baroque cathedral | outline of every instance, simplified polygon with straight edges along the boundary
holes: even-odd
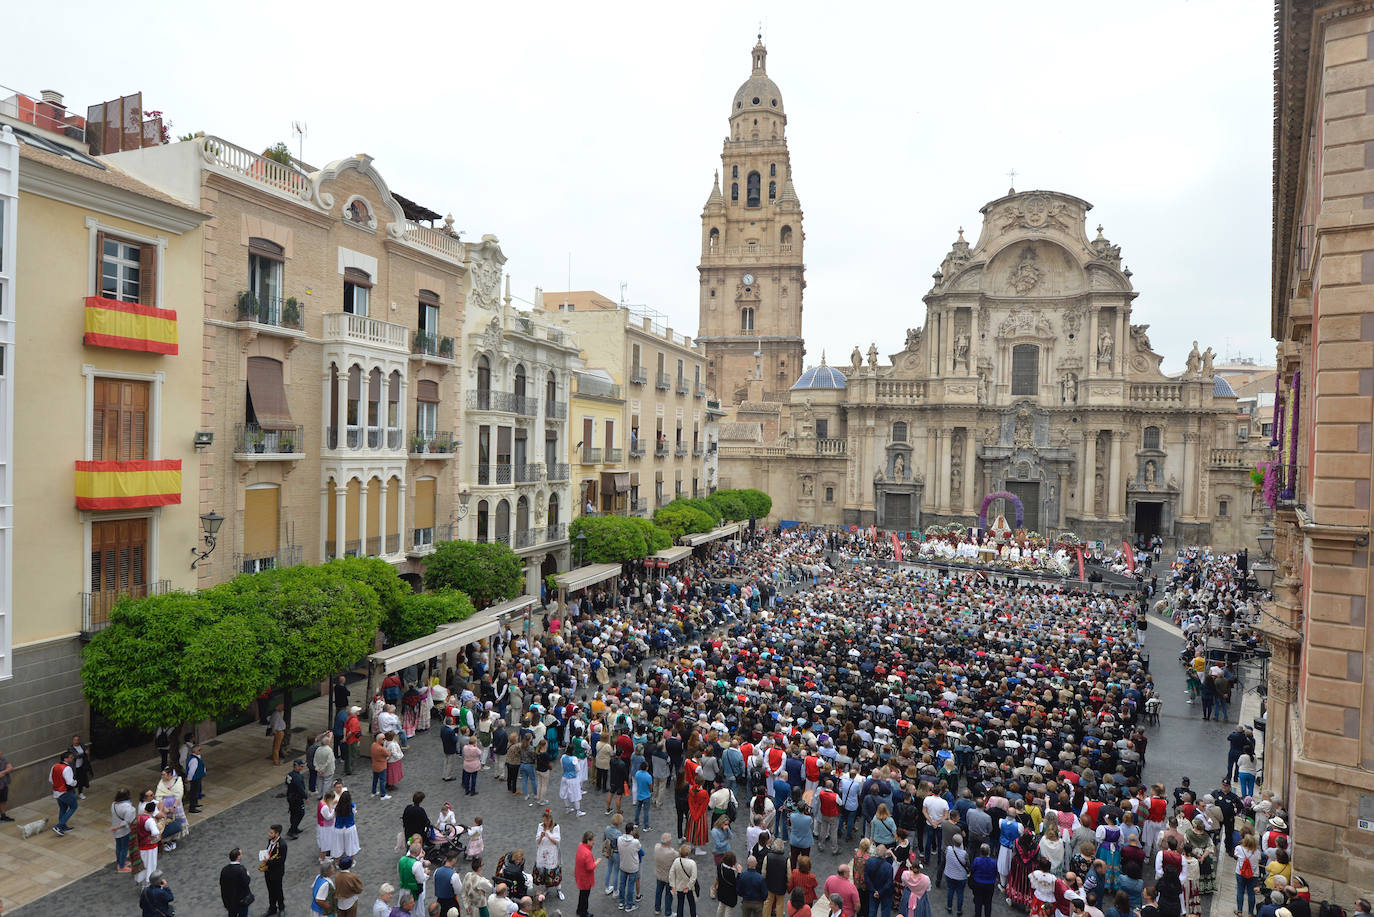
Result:
[[[924,295],[925,324],[908,330],[899,348],[882,359],[876,342],[855,346],[847,361],[802,366],[803,220],[790,169],[781,94],[765,72],[766,52],[761,41],[752,49],[752,73],[734,96],[719,175],[702,213],[699,340],[706,348],[709,381],[730,412],[719,437],[719,486],[759,488],[771,494],[777,519],[909,531],[937,523],[976,524],[986,495],[1007,492],[1020,499],[1026,529],[1048,535],[1066,531],[1112,544],[1135,536],[1162,536],[1167,544],[1211,544],[1230,549],[1252,541],[1266,510],[1250,485],[1249,469],[1265,457],[1264,443],[1243,439],[1235,392],[1213,372],[1213,352],[1193,346],[1181,376],[1165,376],[1145,325],[1131,322],[1136,291],[1118,245],[1087,229],[1088,201],[1060,191],[1013,191],[984,205],[978,239],[969,243],[961,229]]]

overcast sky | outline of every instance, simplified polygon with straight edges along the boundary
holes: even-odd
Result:
[[[1100,221],[1135,276],[1135,323],[1146,322],[1167,371],[1181,369],[1190,343],[1273,362],[1268,332],[1272,119],[1272,7],[1260,2],[1103,2],[612,4],[338,2],[329,5],[241,2],[230,5],[62,3],[63,19],[82,28],[54,31],[51,8],[30,2],[11,9],[6,25],[14,36],[0,66],[0,83],[30,93],[57,88],[74,109],[141,89],[146,108],[164,110],[176,134],[204,130],[256,150],[291,137],[293,119],[309,124],[303,158],[316,166],[359,151],[371,154],[393,190],[454,218],[469,239],[491,231],[501,238],[516,294],[529,299],[536,285],[551,290],[572,289],[593,289],[662,311],[684,334],[696,331],[701,210],[720,160],[732,95],[749,74],[749,52],[762,19],[770,74],[783,92],[795,185],[805,213],[807,279],[804,326],[810,364],[875,340],[884,355],[902,348],[905,329],[923,322],[922,295],[960,225],[976,240],[981,205],[1006,193],[1012,168],[1017,189],[1059,189],[1090,201],[1089,236]]]

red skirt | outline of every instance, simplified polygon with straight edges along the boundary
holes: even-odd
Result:
[[[403,762],[398,760],[393,762],[388,762],[386,771],[387,775],[386,782],[389,787],[398,786],[401,781],[403,774]]]

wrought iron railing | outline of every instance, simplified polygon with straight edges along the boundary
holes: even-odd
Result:
[[[498,463],[495,467],[495,483],[499,485],[512,483],[512,465],[508,463]]]
[[[664,372],[657,373],[656,389],[667,391],[671,388],[671,378],[668,373]]]
[[[298,545],[280,545],[276,551],[249,553],[235,553],[234,558],[234,568],[241,573],[253,573],[301,564],[303,557],[302,547]]]
[[[582,451],[581,458],[582,464],[600,464],[602,461],[603,449],[594,447],[584,447]]]
[[[126,588],[121,590],[81,593],[82,607],[82,633],[92,633],[101,630],[109,623],[109,613],[122,598],[142,598],[149,595],[164,594],[170,591],[170,581],[165,579],[145,584],[131,584]]]
[[[623,459],[623,450],[620,448],[609,448],[604,451],[604,462],[611,464],[620,463]]]
[[[554,523],[547,526],[544,533],[544,538],[545,542],[551,542],[563,540],[567,537],[567,525],[564,523]]]
[[[636,367],[631,369],[630,378],[630,384],[643,385],[647,383],[647,370],[642,367]]]
[[[281,430],[265,430],[256,424],[237,424],[235,428],[235,453],[244,455],[263,454],[296,454],[304,452],[303,425]]]
[[[413,454],[452,454],[454,447],[453,437],[450,431],[423,431],[412,433],[410,439],[409,452]]]
[[[656,445],[655,452],[655,457],[666,457],[669,452],[669,445],[665,442],[661,442]]]
[[[566,463],[554,463],[546,466],[548,470],[548,480],[556,482],[563,482],[568,480],[570,475],[570,466]]]
[[[567,418],[567,402],[551,400],[546,400],[546,417],[550,419],[562,420]]]
[[[540,476],[540,466],[537,464],[517,464],[515,467],[515,479],[516,483],[534,483],[538,481]]]

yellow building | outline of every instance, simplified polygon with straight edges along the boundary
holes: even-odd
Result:
[[[543,292],[543,305],[562,325],[578,333],[585,367],[603,371],[610,385],[619,386],[625,404],[617,426],[597,425],[594,411],[575,421],[569,441],[602,450],[601,461],[582,461],[596,457],[594,452],[572,458],[584,467],[582,511],[586,509],[587,482],[597,483],[593,495],[604,494],[603,481],[610,480],[613,487],[628,487],[626,499],[633,512],[651,512],[680,496],[703,496],[710,491],[705,467],[709,442],[706,407],[706,355],[691,338],[678,333],[641,308],[624,306],[592,291]],[[605,462],[605,449],[624,448],[625,464]]]
[[[193,442],[201,421],[202,212],[87,154],[82,120],[66,115],[59,96],[47,93],[42,101],[16,95],[0,105],[0,123],[13,132],[0,157],[17,166],[17,200],[2,193],[0,281],[14,305],[4,311],[14,341],[0,374],[12,388],[14,435],[3,473],[13,475],[12,530],[4,534],[16,579],[3,569],[16,614],[5,618],[11,645],[3,648],[11,677],[0,683],[0,719],[6,723],[4,753],[16,768],[10,801],[23,801],[45,793],[48,767],[75,732],[111,748],[102,721],[88,714],[80,690],[82,638],[101,628],[116,596],[196,587],[191,551],[203,544],[197,488],[202,461]]]
[[[648,502],[639,497],[639,473],[628,469],[623,445],[625,402],[622,388],[604,369],[586,369],[573,371],[573,387],[569,407],[572,426],[570,457],[578,498],[578,507],[574,515],[616,514],[620,515],[643,514]]]

